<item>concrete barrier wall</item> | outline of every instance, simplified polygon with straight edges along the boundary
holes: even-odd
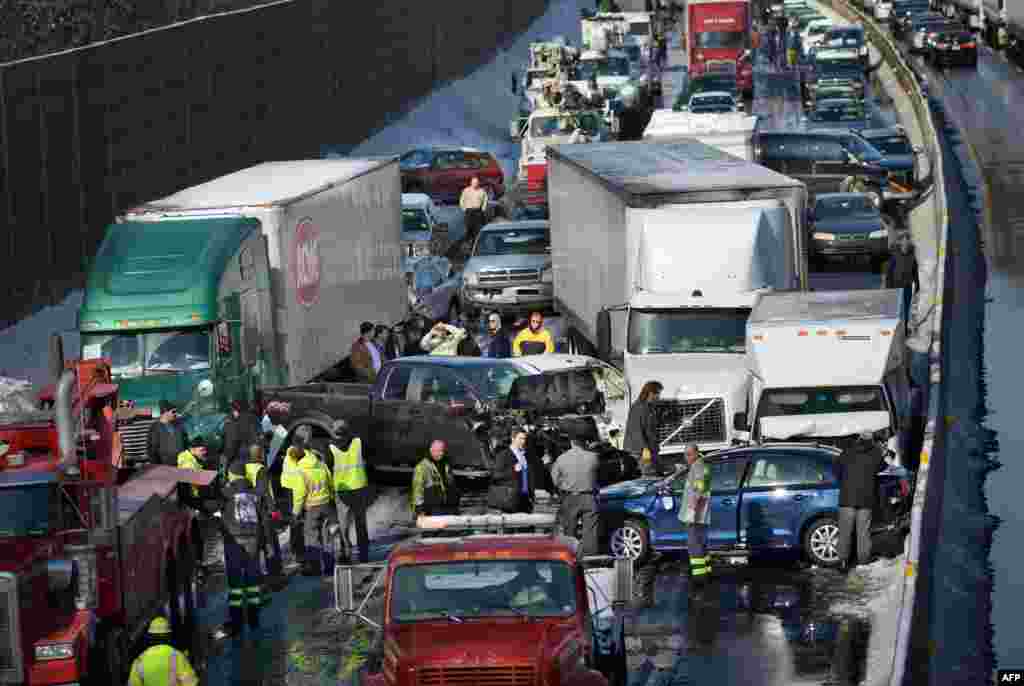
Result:
[[[489,0],[410,3],[399,0],[353,3],[324,0],[284,0],[254,8],[214,15],[57,54],[0,65],[0,259],[6,267],[0,275],[0,328],[82,286],[87,266],[112,218],[133,206],[263,161],[318,157],[323,143],[355,145],[439,85],[477,68],[545,11],[548,0]]]
[[[899,624],[890,679],[890,686],[901,686],[905,683],[919,683],[928,661],[921,658],[929,652],[927,619],[930,575],[920,571],[930,569],[930,557],[941,518],[945,456],[941,421],[945,416],[942,391],[943,375],[942,344],[944,327],[948,325],[942,303],[947,289],[947,250],[949,227],[943,172],[943,155],[938,136],[937,124],[927,96],[921,87],[923,80],[903,57],[896,45],[875,20],[842,0],[821,0],[847,20],[864,25],[870,42],[879,50],[883,61],[879,78],[899,109],[908,105],[910,109],[901,114],[917,144],[923,145],[927,157],[932,184],[931,195],[911,213],[911,228],[921,267],[921,292],[916,300],[912,319],[917,325],[917,334],[908,342],[914,362],[915,381],[928,385],[926,428],[918,465],[910,533],[906,541],[904,579],[897,620]]]

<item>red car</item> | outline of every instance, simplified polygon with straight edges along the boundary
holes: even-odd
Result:
[[[413,149],[400,157],[400,167],[403,193],[426,193],[437,203],[457,204],[462,190],[467,187],[474,176],[479,178],[481,186],[488,191],[492,201],[504,195],[504,176],[500,166],[492,154],[471,148],[446,147],[422,147]]]

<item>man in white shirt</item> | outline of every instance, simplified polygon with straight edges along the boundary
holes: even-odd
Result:
[[[488,198],[486,190],[480,187],[479,177],[472,177],[469,186],[462,191],[459,204],[464,213],[466,231],[464,240],[470,245],[474,241],[478,232],[485,222],[485,214],[488,207]]]

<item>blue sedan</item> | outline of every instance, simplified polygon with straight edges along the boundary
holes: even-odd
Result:
[[[712,487],[708,547],[711,554],[743,562],[752,554],[778,552],[802,552],[813,565],[832,566],[838,565],[838,498],[841,466],[834,461],[840,452],[836,448],[814,444],[781,443],[726,449],[708,455]],[[608,543],[612,556],[643,560],[652,552],[680,552],[686,549],[687,531],[678,518],[685,481],[685,469],[665,479],[643,478],[603,488],[598,497],[599,510],[610,532]],[[882,463],[878,477],[878,497],[872,522],[873,535],[909,526],[911,473],[903,468]]]

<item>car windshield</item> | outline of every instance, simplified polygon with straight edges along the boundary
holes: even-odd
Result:
[[[592,114],[584,114],[580,115],[571,115],[535,117],[531,123],[531,137],[538,138],[562,135],[570,135],[578,128],[582,129],[587,135],[594,135],[598,133],[599,122],[597,116]]]
[[[852,89],[847,87],[831,87],[829,88],[819,88],[816,95],[819,100],[843,98],[853,98],[854,96]]]
[[[471,621],[479,618],[500,616],[567,617],[576,613],[576,584],[572,568],[564,562],[543,560],[507,560],[503,559],[403,565],[394,570],[391,586],[390,611],[392,620],[399,623],[449,619],[453,621]]]
[[[703,49],[742,49],[744,45],[746,34],[741,31],[722,31],[720,32],[704,32],[696,34],[695,48]]]
[[[494,400],[507,397],[515,380],[529,373],[514,364],[497,362],[495,364],[486,366],[468,366],[460,368],[459,372],[480,396],[483,400]]]
[[[858,32],[853,32],[845,31],[843,32],[835,32],[831,33],[825,37],[825,44],[831,47],[860,47],[864,37]]]
[[[511,219],[516,220],[545,220],[549,219],[549,214],[548,205],[530,205],[520,206],[513,210]]]
[[[818,198],[814,208],[815,219],[830,219],[848,217],[852,215],[867,215],[876,216],[880,213],[870,198],[865,195],[858,195],[829,198]]]
[[[869,162],[878,162],[882,160],[883,156],[874,146],[858,136],[853,135],[843,136],[842,142],[846,149],[850,152],[858,156],[862,161]]]
[[[828,24],[812,24],[809,28],[808,35],[820,35],[826,33],[830,28]]]
[[[628,335],[628,351],[632,354],[675,353],[724,353],[743,354],[745,350],[745,331],[751,308],[680,311],[676,310],[632,309],[629,316]]]
[[[691,105],[701,107],[720,106],[735,107],[735,101],[729,96],[702,95],[694,97],[691,101]]]
[[[858,104],[852,103],[819,103],[814,112],[812,118],[817,121],[832,122],[837,122],[863,120],[865,116],[863,107]]]
[[[140,376],[147,373],[186,372],[208,370],[211,365],[209,328],[178,331],[167,331],[143,333],[97,334],[82,334],[82,356],[86,359],[103,357],[111,360],[111,373],[121,376]]]
[[[872,137],[869,142],[884,155],[910,155],[914,153],[909,141],[905,137],[898,135],[892,135],[894,136]]]
[[[887,411],[887,404],[880,388],[876,386],[846,386],[840,387],[773,389],[762,394],[758,409],[758,417],[792,416],[877,411]]]
[[[487,230],[482,233],[477,244],[474,256],[486,256],[523,254],[542,255],[550,252],[550,228],[525,228],[523,229],[497,230]]]
[[[628,57],[610,57],[599,59],[581,60],[576,67],[573,81],[586,81],[592,78],[630,76]]]
[[[41,483],[37,484],[11,486],[0,488],[0,537],[39,536],[46,535],[59,524],[61,508],[60,494],[56,483]]]
[[[695,114],[727,113],[733,112],[735,108],[729,105],[710,105],[700,104],[692,107],[689,109]]]
[[[430,231],[430,224],[426,213],[423,209],[413,208],[402,208],[402,232],[425,232]]]

